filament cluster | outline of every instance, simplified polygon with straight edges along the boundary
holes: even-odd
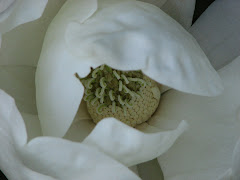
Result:
[[[94,106],[98,102],[99,105],[97,106],[96,111],[98,114],[102,114],[102,108],[111,106],[112,113],[116,113],[116,108],[119,107],[124,110],[124,115],[127,115],[126,108],[132,108],[133,105],[131,101],[142,96],[141,95],[140,88],[147,85],[145,80],[143,80],[143,75],[141,71],[126,72],[115,70],[105,65],[103,65],[95,69],[92,69],[91,73],[85,78],[81,79],[81,81],[85,87],[85,91],[84,100],[90,105]]]

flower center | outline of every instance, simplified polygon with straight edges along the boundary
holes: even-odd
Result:
[[[157,106],[160,98],[160,92],[155,82],[148,78],[140,71],[131,71],[125,72],[113,69],[105,65],[103,65],[95,69],[92,69],[91,73],[85,78],[81,79],[81,81],[85,87],[85,91],[84,100],[87,102],[88,110],[95,123],[106,117],[114,117],[132,126],[139,124],[147,120],[146,118],[140,122],[137,118],[133,118],[131,114],[136,114],[136,105],[142,106],[147,103],[139,104],[137,103],[143,103],[138,100],[144,101],[143,100],[146,94],[148,98],[152,97],[158,100]],[[140,114],[144,112],[139,111]],[[154,106],[154,112],[156,107]],[[137,109],[142,110],[138,108]]]

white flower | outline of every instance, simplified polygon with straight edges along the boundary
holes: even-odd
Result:
[[[40,0],[36,1],[28,0],[1,0],[0,3],[0,48],[1,46],[1,34],[3,34],[24,23],[32,21],[39,18],[42,14],[43,10],[44,10],[48,0]]]
[[[144,134],[125,125],[113,119],[107,119],[98,124],[89,136],[84,140],[82,144],[70,142],[62,139],[41,137],[34,139],[27,143],[26,131],[22,120],[17,111],[12,99],[2,92],[0,93],[1,103],[1,116],[0,120],[1,124],[1,143],[7,145],[0,149],[3,153],[0,156],[0,169],[4,170],[9,179],[73,179],[80,178],[84,179],[96,177],[100,177],[100,175],[109,175],[109,177],[104,177],[104,179],[110,178],[138,179],[118,162],[128,166],[143,162],[158,156],[167,150],[181,133],[187,128],[183,122],[175,131],[159,132],[159,128],[163,130],[175,129],[177,126],[175,122],[180,123],[177,120],[187,119],[195,129],[190,130],[188,134],[179,140],[177,144],[165,156],[174,157],[169,159],[162,156],[160,159],[166,179],[173,179],[177,173],[176,179],[180,179],[183,171],[190,172],[189,167],[186,163],[188,158],[182,159],[180,163],[184,163],[187,167],[181,172],[175,171],[180,166],[174,166],[171,160],[178,161],[179,156],[177,153],[193,147],[190,141],[186,138],[186,143],[181,144],[181,139],[185,140],[185,137],[190,137],[194,140],[198,140],[198,135],[190,136],[196,132],[195,121],[191,122],[196,118],[195,114],[188,113],[188,109],[183,111],[184,116],[175,117],[170,120],[171,115],[170,111],[178,113],[176,109],[182,110],[180,106],[174,107],[174,103],[182,105],[181,102],[177,102],[178,99],[182,99],[184,106],[189,98],[201,102],[209,98],[197,97],[192,95],[188,95],[172,90],[162,96],[161,107],[151,121],[148,122],[152,125],[144,124],[138,128],[151,134]],[[15,60],[13,55],[8,56],[11,52],[7,46],[11,47],[11,42],[6,40],[11,39],[11,33],[9,33],[3,43],[3,47],[1,57],[1,65],[3,65],[0,79],[1,85],[0,87],[11,93],[16,99],[19,108],[25,121],[29,137],[31,139],[36,136],[41,136],[41,131],[39,128],[39,123],[38,118],[35,114],[37,110],[33,107],[34,87],[29,85],[34,83],[33,79],[27,82],[28,76],[34,75],[35,67],[17,67],[16,65],[26,65],[34,66],[37,61],[35,53],[30,52],[31,61],[26,60],[28,56],[21,54],[20,61]],[[209,64],[204,61],[208,66],[201,66],[205,73],[212,74],[216,78],[217,86],[206,82],[202,75],[207,75],[199,72],[200,69],[197,69],[197,64],[194,64],[189,68],[187,63],[183,63],[183,69],[192,72],[183,77],[180,76],[173,84],[169,84],[169,80],[161,79],[161,83],[165,84],[182,91],[205,95],[213,95],[218,93],[218,78]],[[92,130],[93,126],[91,122],[85,120],[89,117],[81,108],[76,120],[83,119],[79,121],[72,123],[73,118],[68,118],[68,125],[62,125],[63,131],[59,133],[53,129],[48,131],[54,135],[63,136],[72,122],[71,127],[64,137],[76,141],[82,141],[87,134]],[[54,24],[58,21],[55,19],[48,32],[44,47],[44,56],[53,55],[53,57],[59,54],[61,60],[61,55],[67,55],[63,52],[59,51],[59,46],[63,44],[70,48],[72,56],[67,56],[70,63],[73,57],[80,54],[75,48],[79,45],[79,40],[75,38],[79,30],[77,21],[71,22],[74,31],[67,31],[69,36],[62,37],[75,37],[73,38],[65,38],[67,43],[61,43],[52,49],[50,45],[55,42],[48,43],[49,36],[58,34],[51,34],[51,29],[54,30],[54,26],[60,27],[59,24]],[[176,5],[172,0],[166,2],[158,2],[163,5],[163,9],[185,25],[186,29],[189,25],[189,17],[185,22],[185,16],[181,16],[175,15],[185,7]],[[104,169],[100,172],[87,171],[84,167],[96,166],[99,160],[106,162],[103,167],[111,168],[109,173],[103,173]],[[78,62],[80,58],[77,58],[76,64],[68,63],[72,66],[65,66],[69,71],[71,75],[77,72],[78,74],[83,76],[89,72],[89,68],[81,72],[73,65],[83,64],[84,61]],[[209,84],[206,89],[201,89],[196,86],[196,81],[191,81],[190,74],[194,72],[199,75],[198,83]],[[42,32],[21,31],[24,36],[23,40],[29,39],[26,36],[31,33],[37,35]],[[172,66],[176,72],[169,71],[173,77],[178,73],[183,71],[178,66]],[[239,65],[236,63],[228,67],[228,72],[235,72],[233,67],[237,68]],[[76,87],[81,89],[77,94],[79,97],[82,88],[79,81],[74,81]],[[57,10],[56,2],[51,1],[49,5],[53,9]],[[235,91],[227,92],[227,95],[233,97],[236,93],[238,89]],[[90,157],[92,156],[92,162],[84,161],[84,157]],[[199,114],[199,110],[189,103],[191,108]],[[81,98],[77,97],[75,106],[78,106]],[[232,81],[233,76],[226,76],[230,78],[224,81],[224,86],[226,81]],[[117,61],[111,65],[121,66],[122,64]],[[42,22],[38,21],[41,23],[33,24],[37,27],[42,27]],[[190,179],[197,177],[196,174],[189,174]],[[92,64],[88,64],[86,67],[93,65],[97,66],[98,60]],[[210,162],[202,160],[202,162],[208,167]],[[212,107],[210,108],[206,107],[205,113],[208,114]],[[64,27],[61,29],[55,29],[57,33],[69,26]],[[198,141],[198,146],[208,141]],[[189,41],[194,48],[197,45],[190,40]],[[203,131],[208,136],[211,130],[209,127],[209,131]],[[80,12],[85,12],[92,9],[82,7],[85,11]],[[18,31],[12,32],[12,38],[15,33],[20,36]],[[69,114],[74,117],[76,112],[72,111]],[[218,156],[213,158],[221,160],[223,156]],[[221,173],[214,171],[213,175],[217,176]],[[58,107],[56,103],[58,99],[54,99],[54,106]],[[86,162],[88,166],[82,166],[81,162]],[[227,172],[238,172],[234,168]],[[222,105],[223,101],[213,98]],[[223,144],[230,142],[223,138]],[[64,75],[60,75],[60,80],[64,80]],[[11,108],[13,109],[11,116],[8,116]],[[95,5],[89,1],[88,1],[87,5]],[[208,177],[203,174],[200,178],[207,179],[203,177]],[[196,54],[201,51],[197,47]],[[63,104],[66,112],[67,104]],[[232,98],[223,96],[230,101]],[[228,157],[232,154],[227,150]],[[186,5],[194,6],[192,2]],[[178,35],[185,32],[182,29]],[[53,50],[58,50],[59,52],[55,54]],[[181,79],[183,84],[177,84]],[[16,85],[21,86],[16,91]],[[217,110],[219,106],[213,103]],[[109,154],[113,159],[103,154]],[[219,74],[224,78],[226,73],[222,73],[225,75]],[[236,144],[233,139],[231,145]],[[71,91],[76,91],[77,89],[72,88]],[[211,116],[210,121],[216,116]],[[173,26],[179,27],[173,22]],[[77,46],[69,46],[73,43]],[[195,62],[192,58],[189,62]],[[159,75],[155,71],[153,75]],[[180,144],[180,148],[174,149]],[[225,167],[231,167],[227,163]],[[47,47],[50,52],[46,53]],[[155,145],[160,142],[159,147]],[[222,155],[226,153],[223,149]],[[180,9],[175,10],[174,6]],[[190,37],[187,34],[183,37]],[[74,3],[69,0],[69,4]],[[61,1],[57,5],[61,6]],[[72,6],[70,10],[75,10]],[[65,14],[60,12],[60,16]],[[14,80],[16,76],[19,80]],[[217,148],[217,146],[212,146],[212,148]],[[9,64],[14,65],[5,67]],[[137,66],[133,63],[132,67]],[[222,166],[221,171],[225,170]],[[152,10],[156,8],[149,7]],[[44,22],[43,24],[48,24],[48,22]],[[26,48],[25,52],[29,53]],[[100,62],[99,65],[101,64],[106,62]],[[168,105],[169,109],[165,110]],[[67,155],[68,157],[60,158]],[[67,8],[66,4],[63,8]],[[31,47],[29,44],[25,46]],[[48,73],[48,77],[52,77]],[[185,77],[189,77],[186,81]],[[237,97],[233,100],[237,101]],[[203,103],[203,107],[207,104]],[[77,151],[81,151],[82,155]],[[229,159],[225,159],[229,163]],[[121,171],[117,171],[120,167]],[[48,18],[43,16],[43,19]],[[76,34],[71,33],[76,31]],[[41,59],[44,59],[43,54]],[[118,68],[125,69],[126,67]],[[55,128],[58,128],[55,123]],[[152,25],[150,20],[149,24]],[[61,88],[65,88],[63,85]],[[158,141],[164,139],[164,141]],[[15,171],[11,171],[13,168]],[[8,61],[5,60],[7,57]],[[157,77],[155,80],[158,81]],[[140,147],[148,148],[145,149]],[[78,6],[73,7],[78,8]]]

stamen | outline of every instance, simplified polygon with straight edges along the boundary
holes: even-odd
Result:
[[[102,88],[106,88],[107,86],[106,82],[103,81],[105,81],[105,77],[102,77],[100,80],[100,85]]]
[[[118,100],[121,105],[124,106],[124,104],[125,104],[120,95],[118,95]]]
[[[100,94],[101,98],[104,94],[105,90],[105,88],[102,88]]]
[[[91,104],[92,106],[95,105],[98,99],[96,96],[92,101],[91,99]]]
[[[104,97],[103,95],[100,99],[100,103],[103,104],[104,102]]]
[[[128,83],[129,85],[129,82],[127,78],[124,74],[121,74],[121,76],[127,85]]]
[[[90,89],[86,89],[85,91],[85,95],[87,95],[87,96],[93,93],[91,91]]]
[[[107,106],[104,104],[100,104],[97,108],[97,110],[96,110],[98,114],[102,114],[102,109]]]
[[[124,72],[112,69],[106,65],[101,66],[92,70],[91,74],[84,78],[80,79],[85,89],[84,94],[84,99],[87,103],[87,107],[90,114],[94,122],[97,123],[105,117],[114,117],[119,120],[133,127],[149,119],[156,109],[160,98],[160,92],[156,83],[147,77],[143,75],[141,71],[136,71]],[[147,111],[145,110],[147,107]]]
[[[128,80],[134,82],[138,82],[143,86],[145,87],[146,86],[146,82],[143,80],[139,78],[128,78]]]
[[[132,108],[133,106],[133,104],[130,104],[130,102],[126,100],[125,99],[125,104],[128,108]]]
[[[96,97],[101,98],[101,93],[100,95],[101,88],[97,88],[95,94]]]
[[[100,68],[96,68],[92,73],[92,78],[95,78],[93,79],[97,78],[97,74],[100,70]]]
[[[120,79],[119,84],[119,91],[122,91],[123,85],[122,81]]]
[[[115,97],[113,95],[113,90],[110,90],[109,93],[110,100],[113,101],[115,100]]]
[[[90,78],[87,82],[87,89],[90,89],[94,86],[91,84],[94,80],[94,78]]]
[[[120,77],[116,71],[114,69],[113,73],[115,77],[116,77],[119,81]]]
[[[124,92],[129,94],[133,97],[135,97],[135,94],[129,89],[124,85],[123,86]]]
[[[112,112],[115,113],[116,111],[116,102],[113,101],[112,104]]]
[[[100,70],[103,70],[105,66],[104,64],[100,66]]]
[[[84,100],[88,102],[95,97],[93,94],[91,94],[89,95],[84,97]]]

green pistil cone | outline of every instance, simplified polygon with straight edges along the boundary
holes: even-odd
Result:
[[[84,99],[87,103],[88,110],[94,122],[97,123],[103,119],[107,117],[113,117],[133,127],[146,121],[150,118],[157,108],[159,104],[161,94],[157,83],[146,76],[140,71],[134,71],[126,72],[115,70],[105,65],[104,65],[92,70],[90,74],[86,78],[80,79],[85,88],[85,92]]]

